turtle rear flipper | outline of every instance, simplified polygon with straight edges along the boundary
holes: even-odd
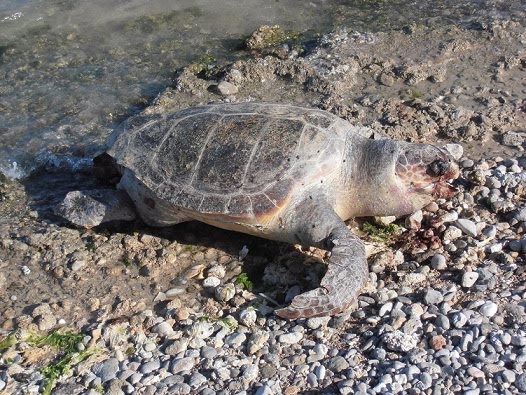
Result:
[[[55,214],[62,216],[74,225],[88,229],[99,225],[104,222],[117,221],[129,221],[134,220],[136,216],[133,204],[127,194],[123,191],[112,189],[101,189],[99,190],[77,191],[69,192],[61,203],[55,209]]]
[[[321,210],[310,211],[309,220],[304,225],[305,231],[301,233],[302,242],[318,247],[327,248],[332,252],[328,265],[328,269],[318,288],[296,296],[288,307],[274,311],[278,316],[288,319],[292,319],[334,315],[345,311],[356,299],[367,279],[368,271],[365,248],[362,242],[348,229],[344,223],[330,207]],[[327,236],[323,238],[325,246],[320,245],[320,236],[324,232]],[[319,224],[319,220],[323,220],[324,224]]]

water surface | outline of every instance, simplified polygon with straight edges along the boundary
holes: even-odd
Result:
[[[244,38],[262,24],[278,24],[286,29],[304,33],[308,36],[325,33],[341,26],[363,31],[398,29],[410,23],[433,24],[465,24],[475,17],[513,18],[525,9],[521,1],[506,2],[435,0],[410,1],[404,0],[315,0],[304,2],[289,0],[270,1],[254,0],[199,0],[195,1],[149,0],[1,0],[0,5],[0,170],[12,177],[22,177],[38,164],[44,153],[53,152],[87,156],[97,148],[115,125],[128,116],[142,109],[161,91],[172,83],[177,69],[205,56],[212,57],[218,62],[226,62],[245,55],[239,48]]]

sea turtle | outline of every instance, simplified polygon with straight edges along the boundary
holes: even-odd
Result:
[[[282,241],[326,249],[331,252],[327,271],[318,288],[296,296],[288,307],[276,311],[277,315],[288,319],[337,314],[346,309],[354,300],[367,279],[368,268],[363,244],[347,227],[344,221],[355,216],[407,215],[436,199],[450,197],[456,192],[446,181],[458,177],[460,170],[447,151],[432,145],[410,143],[386,139],[377,140],[364,137],[359,128],[325,111],[281,104],[242,103],[199,106],[168,114],[140,115],[132,117],[119,126],[109,138],[107,152],[119,167],[122,176],[116,190],[78,191],[70,192],[57,211],[77,226],[92,227],[106,221],[133,219],[135,210],[147,224],[154,226],[169,226],[186,221],[196,220],[218,227]]]

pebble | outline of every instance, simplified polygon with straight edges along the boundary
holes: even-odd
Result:
[[[239,90],[237,86],[229,82],[225,81],[220,81],[217,87],[220,93],[225,96],[233,95],[239,92],[237,91]]]
[[[306,326],[311,329],[317,329],[326,325],[327,325],[331,317],[327,316],[325,317],[316,317],[310,318],[306,320]]]
[[[263,385],[263,386],[258,387],[255,393],[255,395],[273,395],[274,393],[271,388],[267,385]]]
[[[252,326],[256,323],[257,318],[257,314],[255,310],[253,309],[245,309],[240,312],[239,320],[243,325],[251,327]]]
[[[239,332],[235,332],[225,338],[225,344],[233,348],[239,348],[243,342],[245,342],[246,338],[246,334]]]
[[[487,301],[489,302],[485,302],[482,306],[481,305],[479,310],[481,314],[487,317],[492,317],[497,313],[498,309],[498,305],[491,301]]]
[[[195,365],[196,361],[194,357],[182,357],[184,358],[175,359],[172,363],[170,367],[170,372],[175,375],[176,374],[184,372],[188,372],[192,370]]]
[[[442,293],[436,290],[432,289],[428,289],[425,293],[424,298],[426,304],[435,305],[441,303],[444,299]]]
[[[476,272],[468,271],[470,272],[465,272],[462,277],[461,286],[467,288],[471,288],[476,282],[480,275]]]
[[[235,293],[235,288],[234,284],[230,283],[216,288],[215,289],[215,295],[217,300],[222,302],[226,302],[230,300],[234,297]]]
[[[382,339],[387,348],[393,351],[401,351],[406,352],[411,350],[415,348],[418,342],[418,339],[416,335],[409,335],[397,330],[398,331],[383,333]]]
[[[438,270],[443,270],[447,269],[447,261],[443,254],[435,254],[431,259],[431,260],[430,264],[433,269]]]
[[[451,319],[451,323],[452,322],[454,327],[457,328],[461,328],[466,324],[467,320],[467,316],[462,312],[458,312],[454,313]]]
[[[160,361],[158,359],[151,361],[147,362],[141,366],[140,370],[140,374],[141,373],[145,375],[157,370],[160,368]]]
[[[279,336],[279,341],[280,343],[289,344],[294,344],[300,341],[303,337],[303,333],[299,332],[292,332],[290,333],[284,334]]]
[[[249,353],[249,354],[253,354],[260,350],[265,344],[269,338],[269,332],[258,331],[254,333],[253,333],[250,338],[247,344],[247,349]]]
[[[163,337],[170,336],[173,332],[173,330],[171,325],[165,321],[164,321],[157,324],[152,328],[152,332],[153,332]]]
[[[203,280],[203,286],[206,288],[215,288],[219,286],[221,282],[222,281],[218,278],[214,276],[209,276]]]
[[[477,237],[478,233],[476,224],[472,221],[468,219],[460,218],[454,224],[465,234],[471,237]]]
[[[338,373],[346,369],[350,366],[346,359],[344,357],[340,356],[336,356],[331,358],[326,362],[326,369],[327,369],[333,372]]]
[[[243,366],[242,371],[242,376],[243,380],[247,382],[251,382],[257,379],[259,373],[259,369],[257,365],[250,364],[248,365]]]
[[[444,146],[444,147],[451,155],[456,161],[458,161],[462,158],[464,151],[463,147],[459,144],[449,143]]]
[[[104,363],[94,365],[92,370],[95,375],[100,378],[103,383],[107,382],[115,378],[117,373],[119,369],[119,361],[115,358],[110,358],[103,362]]]
[[[449,226],[445,231],[443,236],[443,240],[446,241],[450,241],[455,240],[461,237],[462,235],[462,230],[455,226]]]
[[[202,374],[198,372],[196,372],[192,374],[188,382],[189,385],[193,388],[197,388],[208,381],[208,379]]]

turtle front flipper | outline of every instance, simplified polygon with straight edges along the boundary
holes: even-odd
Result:
[[[361,241],[348,230],[345,224],[331,209],[326,209],[323,216],[318,216],[316,221],[308,221],[304,231],[300,235],[301,241],[310,245],[328,249],[332,252],[328,265],[328,269],[318,288],[296,296],[288,307],[274,311],[278,316],[288,319],[306,318],[310,317],[334,315],[345,311],[355,300],[367,280],[368,270],[365,248]],[[320,240],[320,229],[323,233],[325,227],[328,231],[326,237]],[[319,220],[328,221],[325,225],[319,224]],[[311,212],[310,219],[314,216],[316,212]],[[333,227],[330,226],[332,220]]]

